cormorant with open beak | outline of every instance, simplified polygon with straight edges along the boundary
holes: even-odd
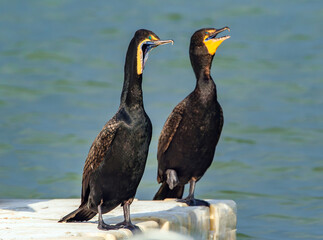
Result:
[[[223,114],[222,109],[217,100],[217,93],[216,86],[210,74],[212,61],[217,49],[222,42],[231,36],[217,37],[218,34],[226,30],[231,30],[227,27],[219,29],[211,28],[204,28],[197,31],[193,34],[191,38],[189,54],[192,66],[197,80],[195,89],[183,100],[175,107],[165,123],[159,138],[157,158],[158,160],[158,166],[157,181],[162,184],[159,190],[155,195],[154,200],[161,200],[167,198],[182,198],[185,184],[190,183],[189,196],[181,201],[191,205],[209,205],[205,201],[194,199],[195,184],[204,174],[211,164],[214,156],[215,150],[221,134],[223,123]]]

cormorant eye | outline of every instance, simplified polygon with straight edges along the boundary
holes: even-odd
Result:
[[[148,37],[150,41],[152,38],[150,35],[149,37]]]
[[[204,33],[208,35],[210,33],[206,32]]]

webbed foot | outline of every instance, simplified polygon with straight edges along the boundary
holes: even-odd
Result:
[[[209,203],[203,200],[192,198],[187,198],[183,199],[179,199],[177,200],[178,202],[185,203],[189,206],[205,206],[209,207],[210,205]]]
[[[100,230],[117,230],[118,228],[118,227],[114,225],[110,225],[103,222],[100,223],[99,221],[98,228]]]
[[[115,225],[118,229],[123,228],[129,229],[132,233],[140,233],[142,232],[139,227],[135,225],[130,222],[122,221],[124,222],[121,222]]]

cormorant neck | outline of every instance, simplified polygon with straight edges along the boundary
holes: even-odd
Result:
[[[205,55],[196,55],[192,53],[190,55],[191,64],[196,77],[197,81],[204,79],[204,80],[211,79],[210,74],[211,67],[214,55],[207,54]]]
[[[134,107],[142,107],[143,105],[142,86],[142,74],[137,75],[137,48],[134,40],[133,38],[131,42],[130,42],[126,57],[125,65],[124,70],[124,79],[123,90],[122,90],[120,106],[126,106],[131,108]]]
[[[195,91],[201,94],[201,96],[205,96],[211,94],[215,97],[216,100],[217,96],[216,86],[210,74],[213,58],[214,55],[202,55],[204,56],[190,54],[191,63],[196,77],[196,84]]]

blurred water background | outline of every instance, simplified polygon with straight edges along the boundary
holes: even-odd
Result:
[[[258,1],[254,0],[236,1],[183,1],[150,1],[146,0],[132,1],[71,1],[54,0],[36,1],[0,0],[0,198],[76,198],[80,196],[82,168],[91,143],[106,121],[112,117],[118,108],[123,81],[123,67],[127,47],[135,31],[140,28],[150,29],[163,39],[174,39],[175,46],[166,45],[152,51],[146,66],[143,84],[145,108],[153,123],[153,135],[146,170],[136,196],[140,199],[151,199],[158,187],[156,180],[156,157],[157,141],[164,122],[175,105],[194,89],[195,80],[188,56],[189,39],[194,31],[203,27],[220,27],[229,26],[231,38],[220,46],[213,62],[212,75],[217,85],[219,100],[224,110],[225,124],[213,164],[197,186],[196,195],[200,198],[233,199],[238,204],[238,239],[323,239],[323,193],[322,128],[323,110],[322,100],[323,56],[323,1],[288,0]]]

